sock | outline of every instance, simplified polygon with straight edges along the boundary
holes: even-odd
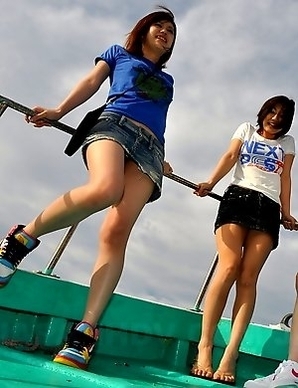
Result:
[[[15,237],[18,241],[24,245],[29,249],[33,248],[35,247],[37,243],[37,239],[36,239],[28,234],[23,230],[22,231],[16,234]]]

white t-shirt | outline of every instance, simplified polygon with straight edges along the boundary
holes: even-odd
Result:
[[[243,143],[240,150],[239,157],[233,175],[231,183],[237,185],[261,192],[276,202],[280,204],[280,174],[282,173],[284,164],[284,154],[290,154],[295,155],[295,139],[290,135],[285,135],[276,140],[270,140],[265,138],[257,133],[257,129],[249,123],[245,122],[239,126],[232,137],[232,139],[238,139]]]

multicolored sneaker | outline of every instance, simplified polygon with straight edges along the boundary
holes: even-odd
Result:
[[[0,288],[8,284],[15,272],[22,259],[35,248],[39,245],[40,241],[36,239],[36,241],[33,247],[29,249],[24,245],[24,241],[20,241],[16,239],[15,235],[21,232],[26,225],[15,225],[9,232],[5,238],[0,242]]]
[[[89,323],[85,322],[81,322],[73,325],[69,334],[68,335],[66,343],[64,347],[56,356],[53,361],[62,364],[85,370],[87,367],[92,354],[93,349],[95,345],[99,335],[99,331],[97,327],[93,328]]]
[[[278,367],[273,374],[265,377],[260,378],[253,380],[249,380],[244,384],[244,388],[278,388],[285,387],[290,388],[298,387],[298,363],[290,360],[284,360]]]

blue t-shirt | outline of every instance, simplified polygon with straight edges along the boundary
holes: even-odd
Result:
[[[103,60],[110,66],[110,87],[108,99],[112,98],[124,92],[124,94],[108,105],[105,111],[110,111],[124,115],[147,126],[156,136],[164,145],[164,135],[166,124],[166,119],[169,106],[173,98],[173,86],[174,82],[173,77],[161,70],[156,68],[152,62],[142,57],[137,57],[129,53],[122,47],[118,45],[113,45],[102,54],[94,59],[96,64],[99,60]]]

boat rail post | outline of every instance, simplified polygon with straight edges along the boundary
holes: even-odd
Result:
[[[208,287],[215,270],[218,262],[218,253],[216,253],[214,258],[212,262],[209,270],[206,276],[203,284],[197,296],[194,307],[191,309],[197,311],[202,311],[200,308],[202,302],[204,298]]]
[[[43,271],[38,271],[38,273],[43,275],[59,277],[60,276],[55,275],[51,275],[55,267],[59,261],[71,238],[78,226],[78,224],[75,224],[70,227],[66,233],[62,238],[55,251],[51,259],[46,267]]]

